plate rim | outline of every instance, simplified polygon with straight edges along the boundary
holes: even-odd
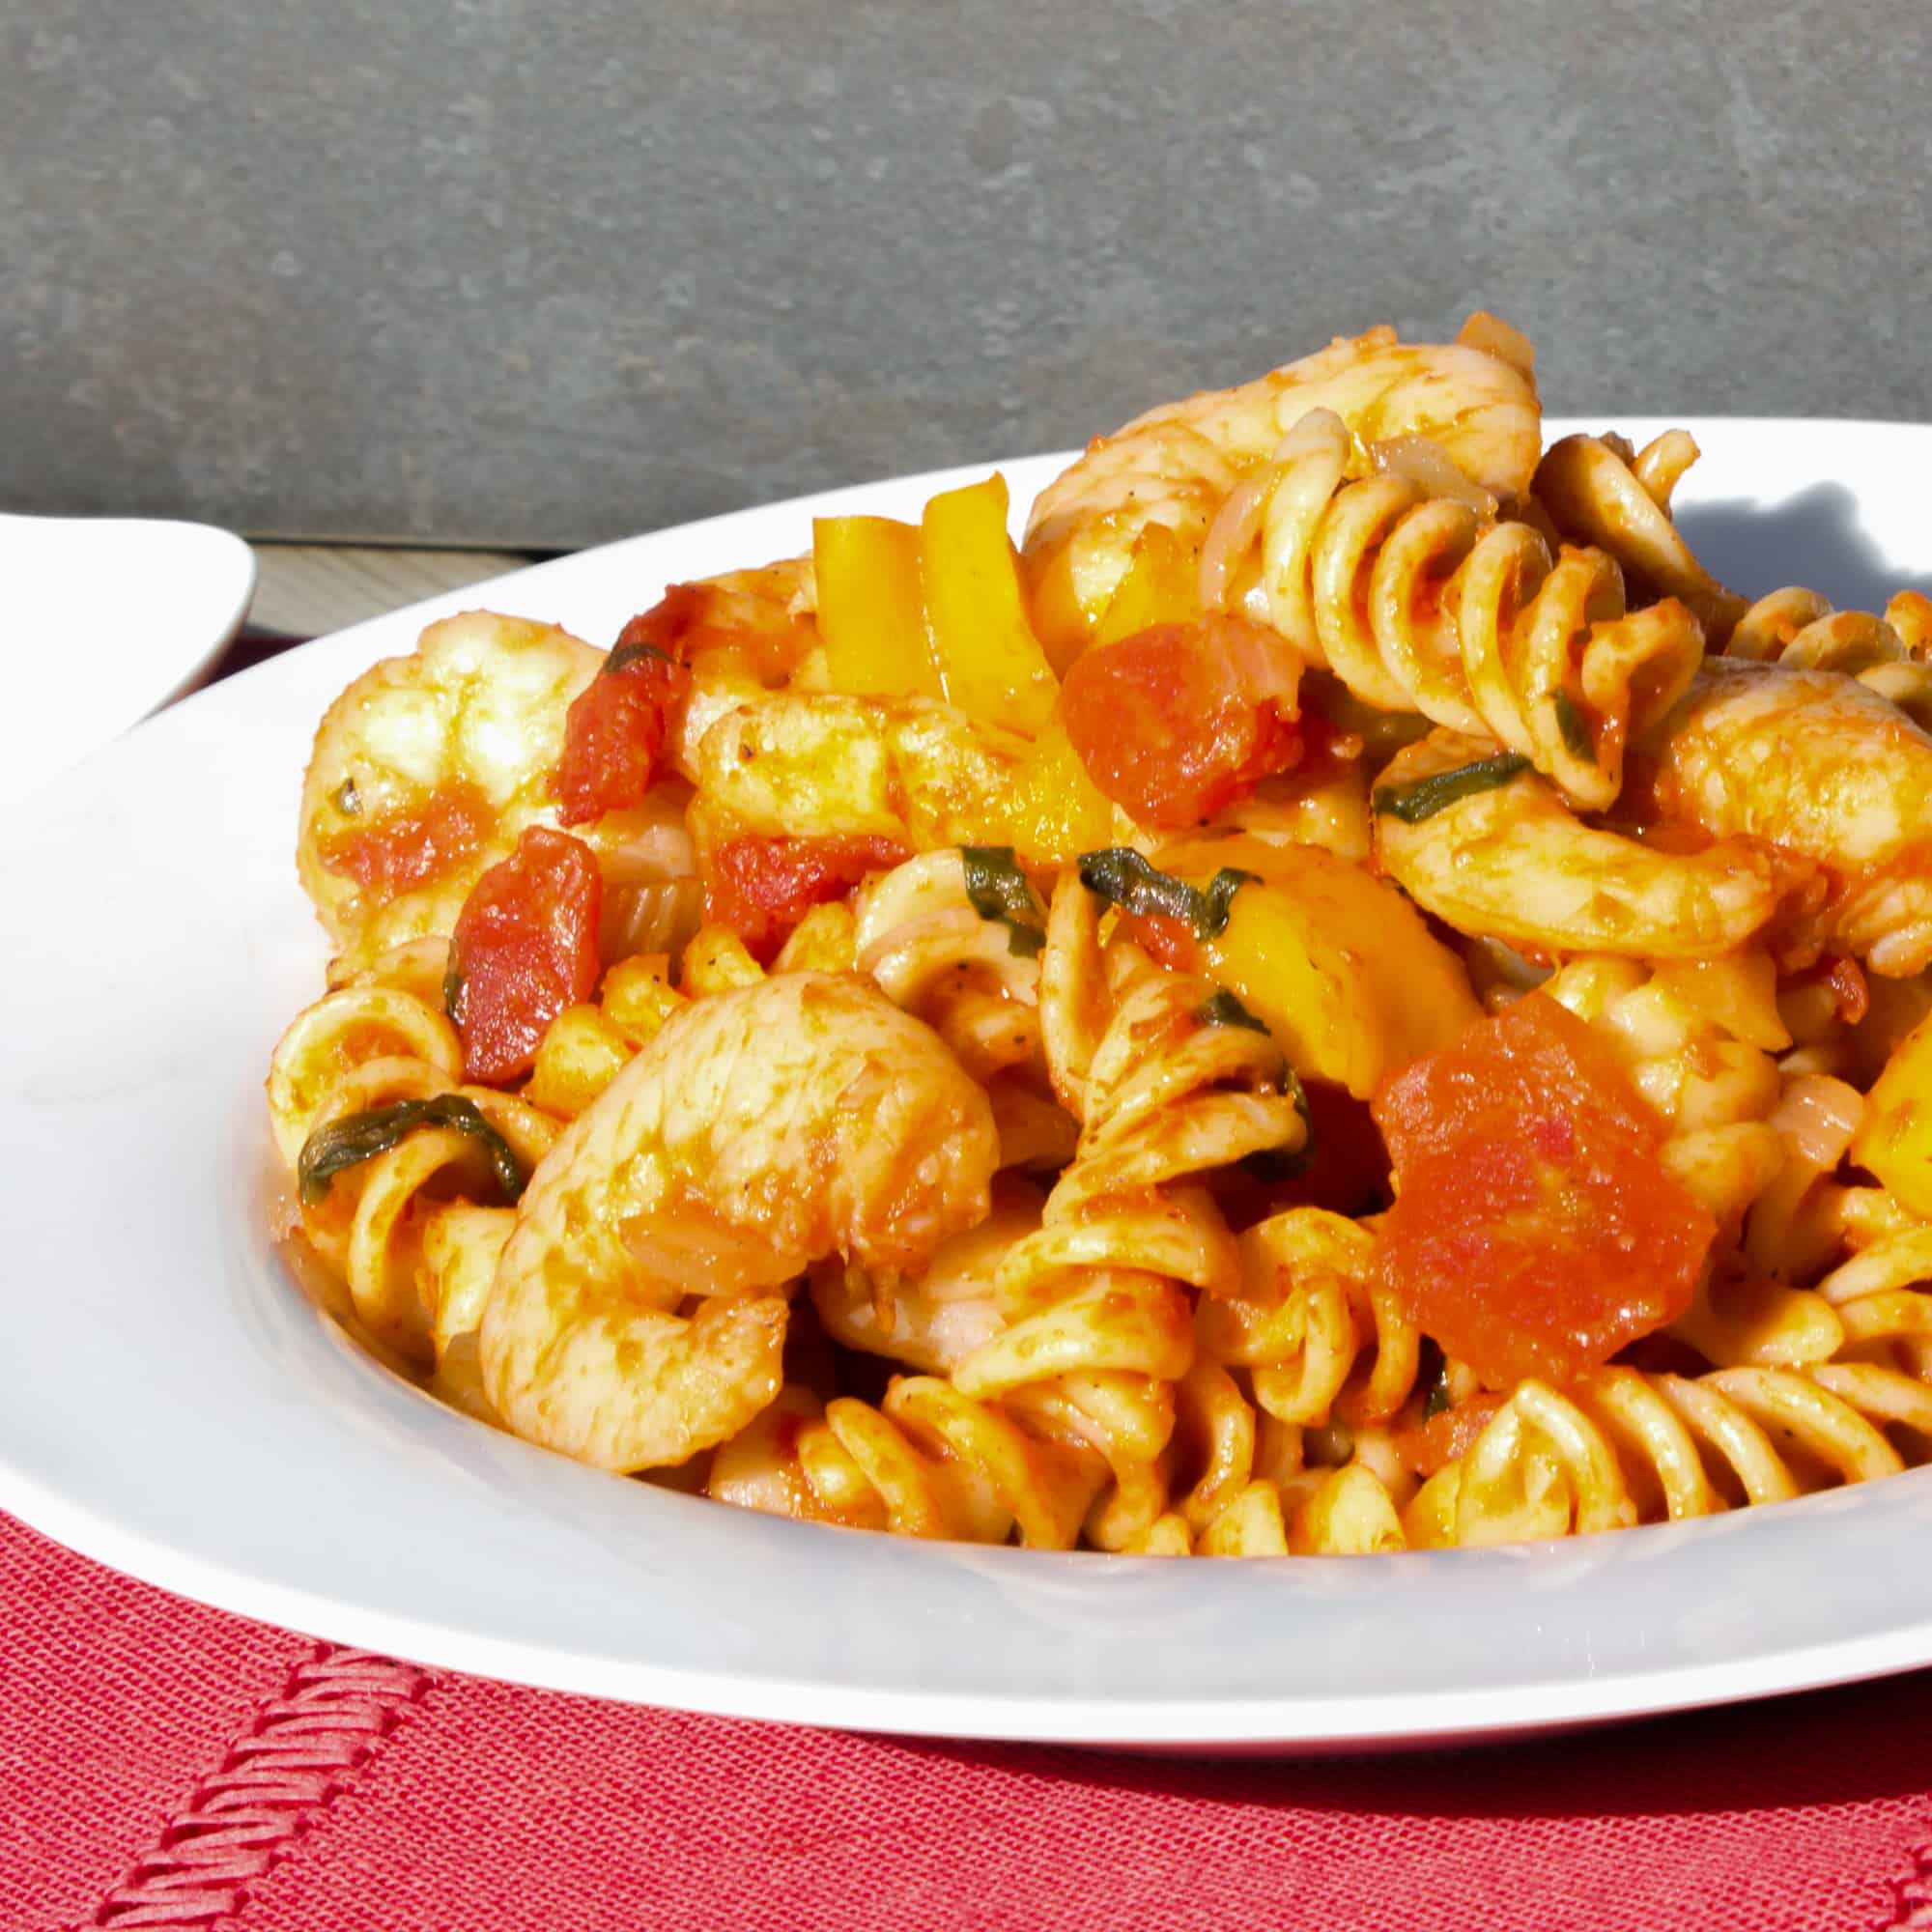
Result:
[[[1776,1684],[1764,1684],[1762,1657],[1649,1672],[1580,1676],[1510,1693],[1535,1705],[1498,1722],[1495,1690],[1434,1690],[1422,1702],[1446,1720],[1418,1726],[1378,1693],[1324,1708],[1320,1729],[1282,1730],[1308,1708],[1303,1698],[1091,1706],[1076,1697],[1050,1706],[1032,1693],[1007,1698],[881,1690],[725,1674],[712,1682],[634,1659],[613,1686],[611,1663],[566,1650],[535,1651],[523,1642],[250,1576],[201,1552],[183,1549],[48,1486],[20,1464],[0,1423],[0,1505],[57,1541],[132,1575],[229,1611],[417,1658],[432,1664],[563,1690],[734,1716],[910,1735],[1086,1744],[1241,1747],[1295,1751],[1463,1742],[1633,1718],[1845,1683],[1932,1662],[1932,1615],[1851,1639],[1827,1639],[1779,1652]],[[269,691],[299,656],[313,664],[373,639],[390,649],[389,636],[436,611],[466,608],[502,586],[704,533],[727,537],[742,526],[877,493],[927,491],[998,468],[1010,471],[1065,460],[1051,453],[875,480],[627,537],[429,598],[319,639],[195,695],[86,761],[97,769],[178,716],[213,714],[240,685]],[[1699,430],[1909,432],[1932,444],[1932,425],[1822,419],[1678,417]],[[1053,1557],[1016,1550],[995,1554],[1017,1563],[1157,1564],[1159,1558]],[[1858,1499],[1865,1515],[1893,1489],[1924,1492],[1931,1469],[1875,1486]],[[1450,1550],[1385,1561],[1480,1563],[1490,1552]],[[1602,428],[1664,420],[1609,414],[1590,420]],[[1669,1533],[1664,1525],[1624,1532],[1616,1541]],[[1347,1564],[1350,1559],[1295,1557],[1289,1564]],[[1564,417],[1546,426],[1552,437],[1582,421]],[[1781,1510],[1815,1513],[1818,1496]],[[47,790],[71,784],[72,773],[46,781]],[[1924,1514],[1900,1497],[1897,1515]],[[790,1525],[822,1537],[824,1525]]]

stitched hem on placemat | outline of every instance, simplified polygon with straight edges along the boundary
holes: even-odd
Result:
[[[90,1924],[123,1931],[189,1932],[241,1910],[248,1883],[260,1877],[314,1825],[428,1689],[430,1673],[373,1654],[323,1645],[293,1672],[280,1696],[264,1705],[215,1773],[199,1783],[188,1805],[167,1823],[154,1849],[137,1861],[128,1878],[107,1895]]]

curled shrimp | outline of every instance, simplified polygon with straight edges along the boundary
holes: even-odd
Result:
[[[345,952],[361,961],[401,943],[450,929],[470,888],[486,867],[508,855],[526,826],[555,822],[547,783],[561,748],[567,706],[596,674],[604,654],[555,626],[477,611],[431,624],[411,656],[382,661],[350,684],[324,715],[303,783],[298,871],[327,931]]]
[[[1438,729],[1393,759],[1377,786],[1376,845],[1378,863],[1414,900],[1460,930],[1504,939],[1548,956],[1587,952],[1656,958],[1699,958],[1729,952],[1769,925],[1794,880],[1794,867],[1768,848],[1738,838],[1690,853],[1665,850],[1613,831],[1584,824],[1551,783],[1484,742]],[[1449,801],[1411,821],[1394,807],[1423,798],[1432,784]],[[1472,772],[1499,781],[1456,796],[1455,775]]]
[[[1342,419],[1359,447],[1425,438],[1477,492],[1508,499],[1525,495],[1540,453],[1540,414],[1527,344],[1512,330],[1472,328],[1455,345],[1404,344],[1385,327],[1332,345],[1240,386],[1202,394],[1151,411],[1094,443],[1035,499],[1024,549],[1037,616],[1070,596],[1074,628],[1095,621],[1132,562],[1136,540],[1152,524],[1200,541],[1236,489],[1265,467],[1287,432],[1311,411],[1326,409]]]
[[[986,1218],[999,1147],[988,1100],[930,1030],[858,979],[797,972],[721,993],[682,1009],[565,1134],[534,1174],[497,1268],[481,1331],[481,1361],[489,1400],[517,1434],[595,1465],[622,1471],[674,1465],[736,1434],[779,1393],[789,1290],[811,1264],[837,1254],[878,1273],[922,1270],[946,1238]]]
[[[328,709],[318,731],[302,792],[298,874],[351,969],[400,944],[448,932],[481,871],[509,854],[527,826],[557,822],[552,787],[571,704],[605,666],[605,653],[554,625],[477,610],[430,625],[412,655],[383,661],[352,682]],[[672,721],[672,764],[690,765],[698,740],[720,716],[787,679],[816,644],[810,559],[803,558],[679,586],[678,648],[692,668],[691,689]],[[691,877],[696,867],[682,816],[686,794],[676,780],[642,804],[572,829],[597,851],[617,922],[629,917],[635,892]]]
[[[1932,737],[1888,697],[1846,671],[1722,658],[1709,661],[1648,749],[1644,810],[1665,828],[1719,840],[1761,839],[1815,868],[1819,888],[1776,934],[1785,963],[1802,964],[1827,952],[1854,953],[1887,976],[1908,977],[1932,964]]]

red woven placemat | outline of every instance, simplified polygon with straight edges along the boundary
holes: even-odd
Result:
[[[238,1932],[561,1932],[561,1928],[1009,1928],[1031,1932],[1259,1926],[1523,1931],[1932,1927],[1932,1674],[1523,1746],[1419,1757],[1279,1763],[1149,1760],[1037,1747],[914,1744],[709,1719],[538,1691],[369,1658],[194,1605],[94,1565],[0,1517],[0,1924],[28,1932],[73,1926],[233,1927]]]
[[[1932,1928],[1932,1674],[1527,1745],[1432,1756],[1294,1763],[1154,1761],[1047,1748],[914,1744],[693,1718],[422,1670],[203,1608],[89,1563],[0,1515],[0,1927],[9,1932],[103,1926],[276,1932],[545,1932],[609,1927],[765,1932],[857,1925],[888,1932],[1283,1927],[1417,1932],[1474,1925],[1504,1932]],[[269,657],[292,640],[247,634],[215,674]]]

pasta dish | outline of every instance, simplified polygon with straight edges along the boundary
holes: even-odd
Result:
[[[1162,1555],[1357,1554],[1563,1537],[1780,1500],[1932,1460],[1932,605],[1904,590],[1881,613],[1841,611],[1804,587],[1747,602],[1710,575],[1671,518],[1691,438],[1544,437],[1530,347],[1485,314],[1444,345],[1372,330],[1236,387],[1158,408],[1095,441],[1036,499],[1016,548],[1002,476],[933,496],[918,520],[821,518],[809,554],[640,594],[609,651],[536,620],[467,611],[355,680],[322,719],[301,793],[298,867],[333,950],[326,989],[275,1046],[267,1084],[272,1133],[291,1177],[287,1242],[360,1341],[452,1405],[582,1463],[762,1512],[896,1534]]]

